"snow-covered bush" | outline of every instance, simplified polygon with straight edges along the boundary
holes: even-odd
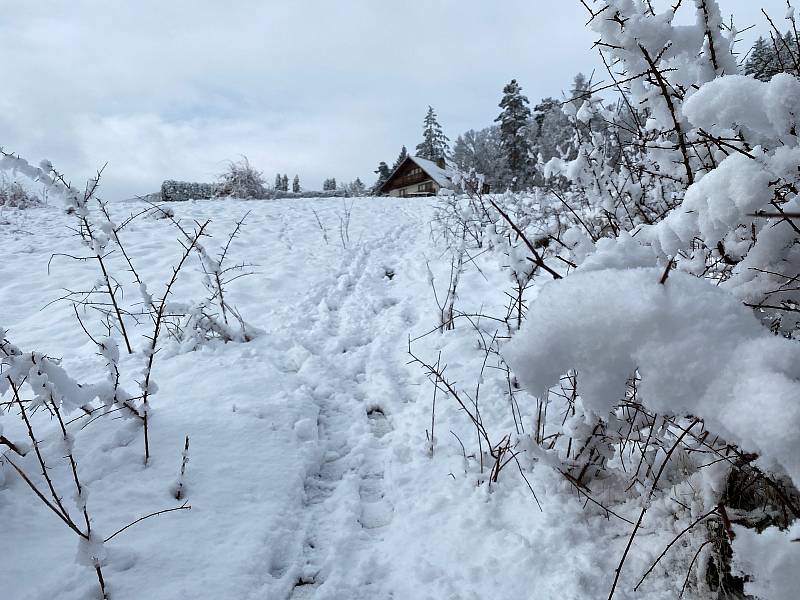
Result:
[[[194,242],[193,247],[200,260],[204,274],[203,283],[209,294],[203,301],[183,310],[178,310],[177,314],[185,313],[185,317],[174,329],[178,340],[183,348],[194,350],[213,340],[219,340],[225,343],[232,342],[246,343],[264,332],[247,323],[235,307],[231,305],[225,289],[228,284],[236,279],[253,274],[248,270],[252,265],[242,263],[228,265],[226,261],[231,244],[241,231],[248,214],[245,214],[238,222],[216,257],[212,257],[198,238]],[[178,221],[173,220],[188,241],[193,237],[181,227]],[[176,308],[171,305],[170,310],[176,314]]]
[[[44,205],[43,200],[37,195],[32,193],[24,187],[19,182],[10,180],[2,173],[0,173],[0,208],[5,207],[19,209],[21,210],[40,207]]]
[[[67,256],[96,266],[95,283],[77,292],[70,291],[61,299],[71,303],[78,326],[94,345],[105,364],[95,381],[76,383],[62,367],[60,362],[39,351],[22,351],[6,339],[6,330],[0,330],[0,442],[0,464],[7,462],[51,512],[79,537],[79,558],[94,568],[103,597],[107,597],[103,568],[107,560],[102,546],[126,528],[103,538],[92,524],[86,500],[89,490],[81,479],[79,466],[73,452],[82,438],[78,433],[89,423],[99,419],[109,427],[117,427],[121,420],[105,417],[114,415],[141,427],[144,443],[144,465],[149,464],[152,450],[149,436],[152,400],[158,392],[153,366],[168,333],[193,349],[211,340],[247,342],[260,332],[245,322],[225,294],[225,285],[246,272],[247,264],[226,265],[227,252],[243,223],[241,219],[218,256],[212,258],[201,243],[211,222],[194,223],[192,230],[182,226],[171,208],[153,205],[116,224],[107,205],[96,196],[101,174],[89,180],[83,192],[75,188],[45,160],[37,168],[18,156],[0,153],[0,169],[24,175],[63,199],[84,253]],[[136,256],[123,242],[125,228],[140,216],[155,216],[172,221],[180,232],[182,252],[160,294],[152,294],[136,267]],[[200,303],[173,300],[177,281],[189,259],[198,256],[209,297]],[[64,499],[71,496],[59,487],[56,466],[65,465],[74,491],[74,508]],[[27,431],[27,441],[11,440],[1,434],[4,419],[22,420],[12,430]],[[101,332],[93,330],[86,314],[101,315]],[[56,420],[57,427],[37,416],[44,410]],[[129,283],[114,270],[121,265],[130,275]],[[151,515],[188,508],[187,504]],[[121,361],[121,349],[131,357]]]
[[[716,0],[677,3],[677,10],[694,11],[694,20],[679,26],[674,8],[624,0],[599,0],[585,4],[620,102],[610,107],[594,97],[562,107],[574,126],[574,159],[553,159],[543,168],[542,179],[565,178],[570,184],[534,192],[485,197],[475,192],[443,202],[437,220],[453,243],[455,231],[475,247],[497,251],[513,282],[509,297],[525,291],[526,281],[537,277],[535,298],[516,316],[526,318],[510,343],[499,350],[528,394],[533,394],[543,415],[532,440],[518,439],[516,449],[557,470],[594,513],[629,522],[629,542],[615,572],[611,597],[623,577],[626,559],[658,538],[659,529],[667,522],[673,538],[634,587],[647,586],[657,567],[683,570],[674,583],[675,596],[691,588],[704,597],[721,597],[765,590],[779,598],[794,596],[788,558],[782,558],[783,572],[770,571],[752,551],[761,547],[757,531],[789,528],[800,515],[800,436],[800,348],[797,341],[800,310],[800,182],[797,120],[800,116],[800,79],[782,73],[765,82],[740,75],[732,50],[736,29],[724,26]],[[765,533],[775,555],[800,557],[790,535]],[[684,550],[674,559],[669,552],[676,544]]]
[[[229,161],[226,170],[219,175],[218,182],[216,186],[216,196],[222,196],[248,199],[265,198],[269,196],[263,173],[254,168],[245,156],[239,161]]]

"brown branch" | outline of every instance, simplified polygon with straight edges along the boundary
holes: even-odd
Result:
[[[162,510],[151,513],[139,518],[118,530],[103,540],[104,544],[108,542],[116,536],[131,527],[146,519],[167,513],[183,510],[190,510],[192,507],[186,503],[181,506]]]
[[[676,108],[671,95],[668,89],[667,84],[658,68],[646,48],[640,42],[639,47],[657,82],[672,117],[675,131],[678,139],[678,144],[681,151],[689,185],[694,184],[694,175],[691,167],[689,155],[682,126],[678,117]]]

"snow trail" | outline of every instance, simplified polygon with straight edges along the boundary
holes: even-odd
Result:
[[[425,222],[416,220],[395,227],[380,238],[362,243],[357,248],[345,252],[341,265],[322,290],[313,290],[296,310],[298,317],[310,319],[298,341],[309,355],[297,374],[307,387],[318,409],[316,426],[318,465],[306,476],[302,514],[297,532],[284,531],[283,539],[293,538],[279,565],[270,567],[271,584],[265,589],[282,594],[289,588],[288,599],[344,597],[355,598],[380,598],[380,583],[373,560],[384,529],[393,519],[394,508],[388,496],[384,476],[392,432],[392,412],[409,399],[404,369],[406,337],[417,321],[409,308],[414,300],[407,278],[410,272],[402,269],[420,249],[419,236],[426,234]]]

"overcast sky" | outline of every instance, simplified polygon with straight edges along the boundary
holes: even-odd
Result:
[[[48,158],[77,181],[108,161],[103,190],[108,200],[157,191],[163,178],[211,182],[227,161],[245,155],[272,181],[275,173],[299,174],[304,188],[319,188],[323,179],[334,176],[341,182],[359,177],[368,185],[379,160],[393,161],[404,143],[411,149],[419,142],[421,122],[430,103],[437,111],[446,133],[453,140],[466,129],[486,127],[495,118],[503,84],[516,77],[533,103],[544,96],[560,96],[577,71],[591,72],[596,63],[584,9],[577,0],[280,0],[225,2],[217,0],[142,0],[135,2],[80,0],[61,2],[0,0],[0,145],[33,161]],[[739,30],[754,23],[762,34],[768,30],[759,10],[763,5],[777,20],[785,15],[785,0],[719,0],[724,14],[734,13]]]

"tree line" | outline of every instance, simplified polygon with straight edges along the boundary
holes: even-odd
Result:
[[[449,139],[444,133],[434,109],[430,105],[423,121],[422,141],[416,146],[416,156],[437,162],[444,161],[466,173],[474,171],[481,174],[492,189],[520,189],[542,183],[538,167],[555,157],[568,159],[574,154],[573,141],[574,131],[569,118],[569,108],[564,109],[564,105],[571,105],[576,111],[591,88],[591,82],[580,72],[574,78],[567,100],[560,101],[552,97],[545,97],[531,109],[529,99],[523,94],[521,85],[515,78],[505,86],[498,106],[501,110],[493,124],[480,130],[471,129],[457,137],[451,149]],[[382,160],[375,171],[378,179],[372,189],[378,189],[409,154],[404,145],[392,166]]]

